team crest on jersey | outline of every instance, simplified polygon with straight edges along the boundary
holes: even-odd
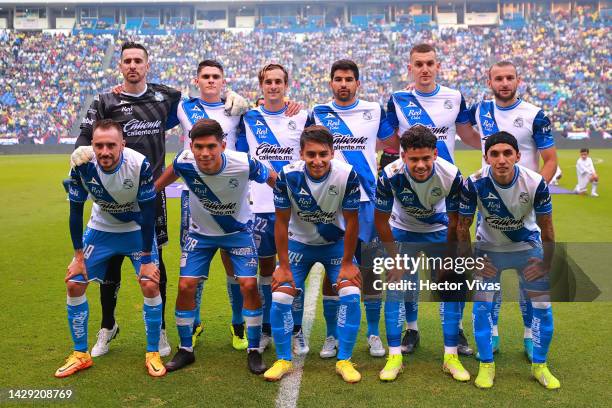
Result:
[[[125,189],[129,189],[133,188],[134,184],[132,180],[130,179],[125,179],[123,183],[123,188]]]
[[[440,197],[442,194],[441,188],[439,187],[434,187],[431,191],[431,195],[434,197]]]
[[[164,100],[164,99],[163,95],[159,92],[155,92],[154,97],[155,100],[160,102]]]
[[[291,119],[288,123],[288,128],[291,130],[295,130],[297,127],[296,122],[292,120]]]
[[[449,99],[448,99],[444,101],[443,105],[445,109],[450,110],[453,108],[453,104],[451,100]]]
[[[230,188],[237,188],[239,184],[239,182],[237,178],[230,178],[228,182]]]
[[[515,119],[513,123],[514,126],[519,128],[523,127],[524,123],[523,118],[519,117]]]
[[[529,202],[529,194],[526,192],[521,192],[519,196],[519,201],[521,204],[525,204]]]
[[[338,190],[336,185],[331,185],[329,188],[328,194],[331,195],[338,195]]]
[[[364,120],[368,120],[368,121],[372,119],[372,115],[371,115],[370,111],[367,111],[363,112],[363,118]]]

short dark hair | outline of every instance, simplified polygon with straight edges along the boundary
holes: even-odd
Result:
[[[513,148],[518,154],[519,150],[518,145],[516,138],[508,132],[504,131],[499,131],[488,137],[485,142],[485,156],[489,149],[493,146],[497,144],[503,143],[508,144],[513,147]]]
[[[123,140],[123,131],[121,125],[116,121],[112,119],[101,119],[96,121],[95,121],[93,125],[92,134],[98,129],[104,130],[109,129],[113,129],[117,130],[117,131]]]
[[[589,153],[589,149],[587,148],[581,148],[580,151],[580,153],[587,153],[587,154]]]
[[[412,47],[412,48],[409,55],[411,56],[415,53],[425,53],[432,52],[436,53],[436,49],[431,45],[426,43],[421,43]]]
[[[139,49],[143,51],[147,60],[148,58],[148,52],[147,50],[142,44],[130,41],[128,41],[122,45],[121,52],[121,58],[125,49]]]
[[[494,67],[506,67],[510,66],[514,68],[517,75],[518,77],[518,70],[516,66],[512,61],[508,60],[504,60],[497,62],[492,65],[491,66],[488,71],[488,77],[491,78],[491,72]]]
[[[312,125],[305,128],[302,133],[300,137],[300,148],[304,149],[306,142],[313,142],[322,144],[327,145],[333,152],[333,137],[329,130],[326,127],[318,125]]]
[[[421,125],[414,125],[403,133],[400,139],[400,144],[403,150],[425,148],[435,149],[437,144],[437,138],[428,127]]]
[[[192,141],[199,137],[214,136],[220,144],[224,139],[224,135],[223,130],[221,126],[216,120],[210,119],[199,119],[193,126],[189,133],[189,137]]]
[[[261,85],[263,83],[265,75],[266,72],[277,69],[281,70],[284,74],[284,78],[285,84],[289,84],[288,83],[289,76],[287,70],[282,65],[275,63],[269,63],[271,64],[267,64],[259,71],[258,76],[259,84]]]
[[[222,65],[219,61],[210,59],[206,59],[200,62],[199,63],[197,69],[197,75],[200,75],[199,74],[203,68],[208,67],[212,67],[217,68],[222,72],[220,73],[224,74],[224,70]]]
[[[333,80],[335,71],[340,70],[349,70],[353,72],[355,80],[359,80],[359,70],[357,65],[354,61],[346,59],[336,60],[332,65],[330,75],[330,79]]]

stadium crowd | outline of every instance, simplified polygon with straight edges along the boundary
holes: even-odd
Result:
[[[69,133],[88,95],[122,81],[114,67],[122,42],[128,39],[142,42],[150,50],[152,67],[151,80],[178,88],[185,94],[196,94],[192,82],[198,61],[206,57],[216,58],[224,64],[228,86],[253,102],[258,98],[257,70],[268,62],[278,62],[290,68],[290,97],[307,105],[329,100],[328,71],[334,59],[351,58],[361,67],[361,98],[385,104],[391,91],[409,84],[406,62],[409,47],[418,42],[431,42],[437,47],[442,63],[440,83],[462,90],[468,104],[489,96],[486,81],[487,67],[496,60],[511,59],[518,65],[524,81],[519,92],[523,98],[544,108],[552,118],[554,129],[559,131],[588,130],[606,131],[612,129],[610,114],[612,62],[607,46],[612,38],[608,25],[587,24],[559,16],[540,16],[518,29],[501,26],[460,29],[419,30],[411,25],[399,31],[346,27],[305,34],[286,32],[256,31],[251,33],[215,31],[199,31],[168,36],[146,36],[119,34],[110,68],[103,69],[102,63],[110,38],[99,36],[51,36],[43,34],[11,34],[0,38],[0,133],[3,137],[40,138],[50,141]]]

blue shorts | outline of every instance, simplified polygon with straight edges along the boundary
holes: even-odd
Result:
[[[523,271],[528,264],[529,258],[536,258],[543,259],[543,248],[537,247],[526,250],[510,252],[496,252],[483,250],[476,247],[474,254],[475,257],[481,257],[486,254],[489,259],[497,269],[497,276],[490,278],[483,278],[483,283],[496,283],[500,282],[500,276],[502,271],[509,269],[514,269],[517,271],[519,280],[521,285],[526,291],[541,292],[549,292],[550,288],[550,282],[548,274],[529,282],[525,277]]]
[[[374,218],[374,214],[375,206],[373,202],[369,201],[361,201],[359,208],[359,240],[363,242],[369,243],[373,241],[377,238],[377,232],[375,227]]]
[[[223,236],[203,236],[190,232],[183,247],[180,263],[180,277],[187,277],[208,279],[210,264],[217,250],[222,248],[228,254],[233,266],[235,278],[245,278],[256,277],[258,264],[256,247],[254,242],[253,235],[250,231],[245,231],[229,235]]]
[[[189,202],[189,190],[182,190],[181,195],[181,213],[180,236],[180,246],[182,249],[185,244],[187,237],[189,233],[190,211]]]
[[[253,229],[253,236],[257,250],[258,257],[270,257],[276,255],[276,249],[274,237],[274,233],[275,213],[256,213],[254,218]]]
[[[83,238],[83,249],[88,279],[87,281],[95,281],[104,282],[108,262],[113,256],[120,255],[129,256],[137,276],[139,274],[141,253],[142,249],[142,234],[140,230],[122,233],[115,233],[100,231],[94,229],[86,228]],[[155,264],[159,265],[158,251],[156,242],[154,240],[151,257]],[[70,281],[79,282],[87,282],[82,274],[69,279]]]
[[[330,282],[335,286],[339,273],[344,251],[344,240],[340,240],[335,243],[327,245],[308,245],[292,240],[288,240],[288,253],[291,271],[297,289],[304,290],[305,281],[313,265],[318,262],[322,264]]]

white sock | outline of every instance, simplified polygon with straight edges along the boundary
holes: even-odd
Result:
[[[401,355],[401,346],[396,346],[398,347],[389,347],[389,355]]]
[[[417,320],[412,322],[407,322],[406,324],[408,329],[413,330],[419,331],[418,330]]]
[[[459,329],[462,330],[463,330],[463,324],[461,320],[459,322]]]
[[[492,329],[492,335],[495,336],[499,336],[498,331],[498,326],[496,325],[494,325]]]
[[[591,194],[596,194],[596,193],[598,182],[592,182]]]
[[[193,352],[193,347],[185,347],[181,346],[180,349],[183,349],[189,352]]]
[[[444,346],[444,354],[453,354],[457,355],[458,353],[457,347],[452,347]]]
[[[529,339],[532,338],[532,332],[531,328],[525,327],[524,330],[524,337],[525,339]]]

